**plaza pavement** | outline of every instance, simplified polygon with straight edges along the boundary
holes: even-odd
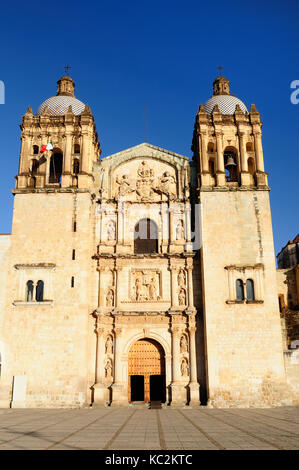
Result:
[[[225,449],[234,450],[288,450],[299,449],[299,407],[287,407],[267,409],[210,409],[202,407],[190,409],[186,408],[168,408],[156,410],[132,406],[124,407],[72,409],[0,409],[0,450],[89,450],[93,449],[118,450],[126,449],[131,450],[221,450]]]

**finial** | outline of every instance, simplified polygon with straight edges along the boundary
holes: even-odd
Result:
[[[219,72],[218,76],[222,75],[221,74],[221,70],[222,72],[223,68],[220,64],[217,68]]]

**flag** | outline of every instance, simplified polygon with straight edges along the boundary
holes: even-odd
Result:
[[[51,141],[46,145],[41,145],[41,148],[40,153],[47,152],[45,151],[53,150],[53,144]]]

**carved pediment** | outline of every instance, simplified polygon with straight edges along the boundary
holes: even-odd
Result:
[[[189,158],[148,144],[141,144],[137,146],[107,157],[102,160],[99,180],[100,184],[99,193],[106,198],[114,199],[113,198],[136,202],[157,202],[170,200],[174,200],[182,195],[183,189],[189,185]]]

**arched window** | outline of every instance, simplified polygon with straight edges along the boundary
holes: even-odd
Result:
[[[248,171],[253,177],[255,173],[255,166],[254,159],[251,157],[249,157],[248,160]]]
[[[53,151],[53,155],[51,156],[50,165],[50,171],[49,182],[52,183],[59,183],[61,182],[61,178],[63,165],[63,157],[62,153],[60,149],[55,148]]]
[[[247,279],[246,284],[246,296],[247,300],[251,301],[255,299],[254,290],[254,283],[252,279]]]
[[[33,299],[33,295],[34,285],[32,280],[29,280],[27,283],[26,296],[26,300],[27,302],[31,302]]]
[[[35,145],[33,145],[33,153],[34,155],[38,155],[39,153],[39,146]]]
[[[233,147],[226,147],[224,151],[224,164],[225,168],[226,180],[228,182],[237,182],[238,180],[238,175],[237,154],[237,150]]]
[[[253,146],[252,142],[247,142],[246,145],[246,151],[249,152],[253,152]]]
[[[208,153],[212,153],[215,152],[215,144],[211,142],[209,142],[208,145]]]
[[[40,280],[37,282],[36,291],[36,301],[40,302],[43,301],[44,289],[44,282]]]
[[[151,253],[158,253],[158,231],[156,223],[149,219],[142,219],[135,225],[134,234],[134,253],[140,254]]]
[[[77,159],[74,159],[73,164],[73,172],[74,174],[78,174],[80,169],[80,164],[79,159],[75,158]]]
[[[215,176],[215,162],[214,158],[210,158],[209,161],[209,172],[211,176]]]
[[[240,301],[244,300],[244,288],[243,281],[241,279],[237,279],[236,282],[236,299]]]
[[[80,154],[80,145],[79,144],[75,144],[74,147],[74,153],[76,154]]]
[[[31,168],[31,172],[33,176],[37,174],[38,166],[39,168],[39,163],[37,159],[33,159],[32,162]]]

